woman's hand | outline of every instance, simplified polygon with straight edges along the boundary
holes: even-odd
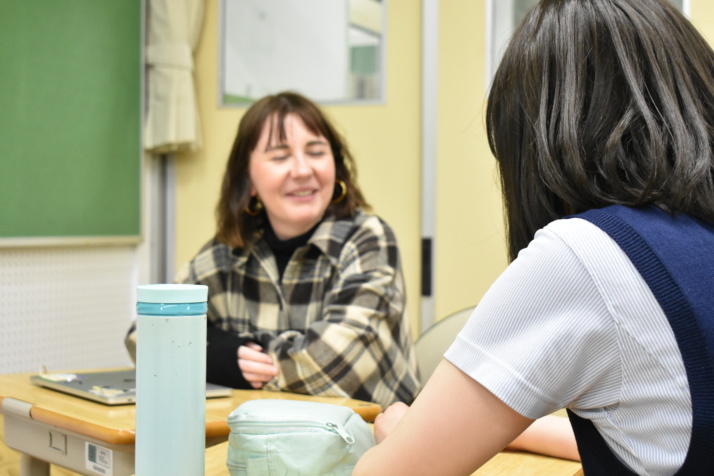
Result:
[[[401,402],[398,402],[391,405],[382,413],[377,416],[374,423],[374,433],[376,442],[379,443],[383,441],[396,426],[403,416],[407,411],[409,407],[405,404]]]
[[[237,352],[238,360],[238,365],[245,379],[256,389],[262,388],[265,383],[271,380],[279,374],[279,370],[274,364],[272,357],[262,352],[262,347],[256,343],[250,342],[239,347]]]

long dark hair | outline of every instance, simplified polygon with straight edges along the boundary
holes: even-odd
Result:
[[[271,127],[270,134],[276,134],[281,141],[286,138],[284,124],[286,116],[293,114],[300,118],[312,133],[325,137],[330,145],[335,161],[336,179],[345,182],[347,192],[344,198],[328,207],[326,214],[341,218],[353,215],[357,209],[370,209],[356,181],[356,168],[346,143],[325,115],[314,102],[295,92],[283,92],[278,94],[264,97],[253,104],[241,119],[224,174],[221,192],[216,211],[217,219],[217,239],[233,247],[240,247],[251,241],[265,218],[263,213],[254,216],[245,211],[251,200],[250,191],[249,162],[251,152],[255,149],[264,127]]]
[[[714,199],[712,149],[714,125],[714,51],[681,13],[663,0],[542,0],[531,10],[513,36],[495,76],[488,100],[486,119],[490,147],[499,164],[511,261],[532,239],[536,231],[552,221],[569,214],[616,204],[635,207],[655,205],[671,213],[684,213],[714,223]]]

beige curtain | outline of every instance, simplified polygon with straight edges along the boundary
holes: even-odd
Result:
[[[148,109],[144,136],[145,148],[149,151],[159,153],[194,151],[202,145],[202,141],[193,76],[193,53],[199,37],[203,18],[204,0],[149,0],[148,27],[146,58],[148,69]]]

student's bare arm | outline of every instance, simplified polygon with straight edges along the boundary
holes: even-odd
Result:
[[[504,448],[528,427],[534,421],[518,414],[478,383],[447,361],[442,361],[414,403],[407,411],[398,408],[386,412],[382,421],[374,424],[378,435],[383,441],[368,451],[359,462],[353,474],[374,476],[385,475],[455,475],[470,474]],[[385,437],[379,435],[381,427],[388,428],[393,426],[393,430]]]
[[[577,449],[577,445],[569,419],[561,416],[548,415],[537,420],[512,442],[508,445],[506,449],[532,452],[565,459],[580,461],[580,456]]]

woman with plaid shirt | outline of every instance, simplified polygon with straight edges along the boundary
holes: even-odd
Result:
[[[343,139],[315,104],[299,94],[287,92],[263,98],[250,107],[242,119],[227,164],[217,211],[217,233],[179,273],[176,281],[209,286],[208,311],[207,381],[237,388],[261,388],[317,395],[350,397],[382,404],[413,401],[419,386],[410,328],[405,309],[405,289],[394,231],[378,217],[368,213],[369,207],[357,184],[354,163]],[[134,349],[137,333],[132,329],[127,337],[127,347]]]

